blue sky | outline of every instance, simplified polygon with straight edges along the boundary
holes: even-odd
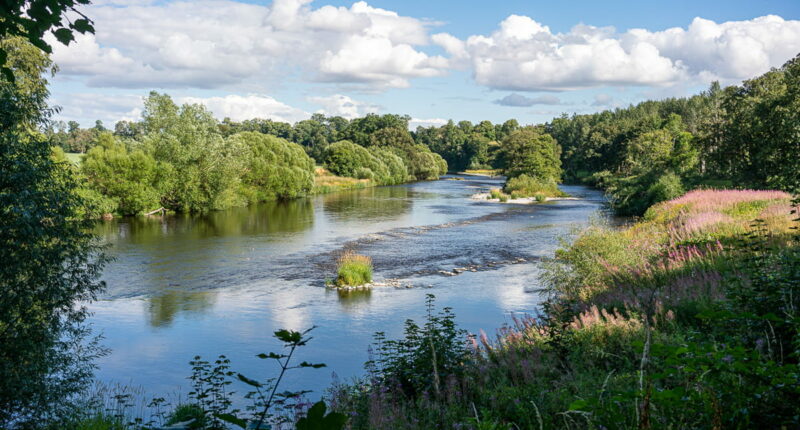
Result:
[[[220,118],[227,116],[237,120],[259,117],[295,122],[315,112],[353,117],[370,112],[409,114],[417,124],[438,124],[447,119],[500,122],[513,117],[524,123],[541,123],[563,112],[585,113],[625,105],[646,99],[688,95],[702,90],[713,80],[733,85],[783,63],[800,52],[800,4],[797,0],[731,1],[510,1],[342,1],[277,0],[273,2],[102,0],[83,10],[96,21],[97,34],[81,37],[68,47],[57,47],[53,57],[61,70],[52,84],[52,102],[64,108],[58,119],[75,120],[89,126],[98,118],[110,126],[119,119],[137,119],[141,112],[141,98],[151,90],[166,92],[180,102],[203,103]]]

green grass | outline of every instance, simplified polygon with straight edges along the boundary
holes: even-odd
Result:
[[[351,251],[347,251],[341,256],[338,262],[336,285],[341,287],[346,286],[350,286],[355,287],[364,285],[372,282],[372,276],[373,268],[371,258],[367,256],[357,254]]]
[[[375,186],[378,184],[374,181],[369,179],[359,179],[346,177],[342,177],[334,175],[327,170],[321,167],[316,167],[315,172],[315,179],[313,188],[311,192],[312,195],[325,194],[339,191],[361,189]]]

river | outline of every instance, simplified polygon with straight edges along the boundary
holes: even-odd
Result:
[[[534,313],[540,301],[539,259],[552,256],[560,241],[604,207],[602,193],[580,186],[562,186],[563,190],[582,199],[531,205],[507,205],[469,199],[471,194],[503,185],[499,179],[451,175],[442,180],[335,193],[286,202],[273,202],[198,216],[120,219],[99,224],[96,232],[110,245],[109,253],[116,259],[105,268],[106,293],[91,306],[91,322],[111,354],[98,360],[98,381],[144,387],[149,394],[188,393],[189,359],[198,354],[209,360],[222,353],[231,359],[233,369],[256,379],[275,374],[275,364],[254,357],[258,353],[280,350],[271,333],[279,328],[304,329],[316,325],[311,342],[299,352],[298,360],[327,363],[327,369],[300,369],[289,375],[286,388],[315,390],[309,397],[315,400],[331,382],[334,371],[343,380],[362,374],[373,332],[384,331],[390,338],[401,335],[405,319],[422,319],[426,294],[435,294],[437,305],[453,307],[458,324],[472,333],[482,329],[491,334],[514,314]],[[325,279],[335,277],[335,256],[346,248],[373,257],[375,280],[398,279],[404,287],[378,287],[370,291],[342,294],[324,287]],[[474,268],[454,276],[442,274],[463,267]]]

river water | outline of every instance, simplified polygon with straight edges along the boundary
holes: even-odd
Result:
[[[103,272],[108,288],[102,299],[92,305],[92,324],[112,353],[98,361],[98,380],[142,387],[150,394],[188,393],[189,360],[197,354],[209,359],[223,353],[231,360],[233,369],[253,378],[265,378],[275,373],[275,364],[254,357],[258,353],[280,350],[270,333],[281,328],[300,330],[316,325],[311,343],[299,351],[298,360],[327,363],[327,369],[301,369],[288,375],[286,388],[315,390],[309,397],[315,400],[331,382],[334,371],[343,380],[362,374],[373,332],[384,331],[390,338],[401,335],[405,319],[422,319],[426,294],[435,294],[437,306],[452,306],[460,326],[474,333],[482,329],[491,334],[514,314],[534,313],[540,301],[539,260],[551,256],[562,240],[604,208],[602,193],[580,186],[562,186],[563,190],[582,199],[531,205],[512,205],[470,200],[469,195],[503,185],[499,179],[450,175],[443,180],[336,193],[286,202],[274,202],[199,216],[122,219],[99,224],[96,231],[110,246],[109,253],[116,258]],[[325,280],[335,276],[335,257],[348,248],[373,258],[375,280],[397,279],[404,287],[376,287],[370,291],[342,294],[324,287]],[[442,274],[463,267],[474,268],[454,276]]]

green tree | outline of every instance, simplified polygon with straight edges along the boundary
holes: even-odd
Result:
[[[43,135],[35,131],[46,122],[51,111],[45,103],[49,94],[43,75],[52,71],[51,62],[38,49],[19,38],[1,39],[2,50],[8,55],[6,64],[13,72],[15,80],[0,76],[0,213],[0,365],[0,427],[7,428],[33,422],[42,426],[68,412],[71,398],[86,388],[93,371],[92,359],[103,351],[92,341],[84,322],[88,314],[84,304],[94,299],[104,285],[97,280],[105,260],[91,235],[87,231],[88,225],[78,217],[85,203],[78,194],[71,164],[56,162]]]
[[[115,210],[124,215],[133,215],[145,213],[157,209],[161,206],[161,191],[165,170],[152,156],[146,153],[139,148],[129,151],[125,144],[121,143],[110,133],[106,132],[101,134],[98,140],[98,145],[89,150],[81,165],[81,171],[85,176],[90,187],[115,201]]]
[[[307,195],[311,190],[314,184],[314,161],[305,152],[301,146],[277,137],[254,132],[244,132],[228,137],[228,145],[233,148],[240,148],[239,154],[245,172],[242,178],[242,185],[249,202],[254,202],[272,200],[279,198],[293,198]]]
[[[524,174],[544,180],[553,180],[559,183],[562,173],[560,155],[560,148],[555,140],[539,128],[533,127],[526,127],[510,134],[502,142],[502,157],[505,175],[510,178]]]
[[[176,105],[168,95],[151,92],[145,103],[143,118],[145,152],[149,153],[155,160],[164,163],[165,177],[163,188],[162,204],[167,208],[181,212],[199,212],[230,207],[242,204],[242,196],[238,193],[240,181],[241,160],[237,155],[237,148],[231,146],[222,136],[217,126],[217,122],[205,107],[195,104]]]
[[[60,43],[67,44],[74,40],[74,31],[82,34],[94,32],[92,21],[78,10],[76,6],[89,4],[91,0],[6,0],[0,10],[0,39],[6,39],[13,36],[17,36],[27,39],[29,43],[48,54],[52,52],[52,47],[44,40],[47,33],[52,33]],[[11,82],[15,79],[13,63],[8,59],[10,52],[8,47],[0,45],[0,69],[6,80]],[[77,18],[67,18],[67,14],[74,14]]]

